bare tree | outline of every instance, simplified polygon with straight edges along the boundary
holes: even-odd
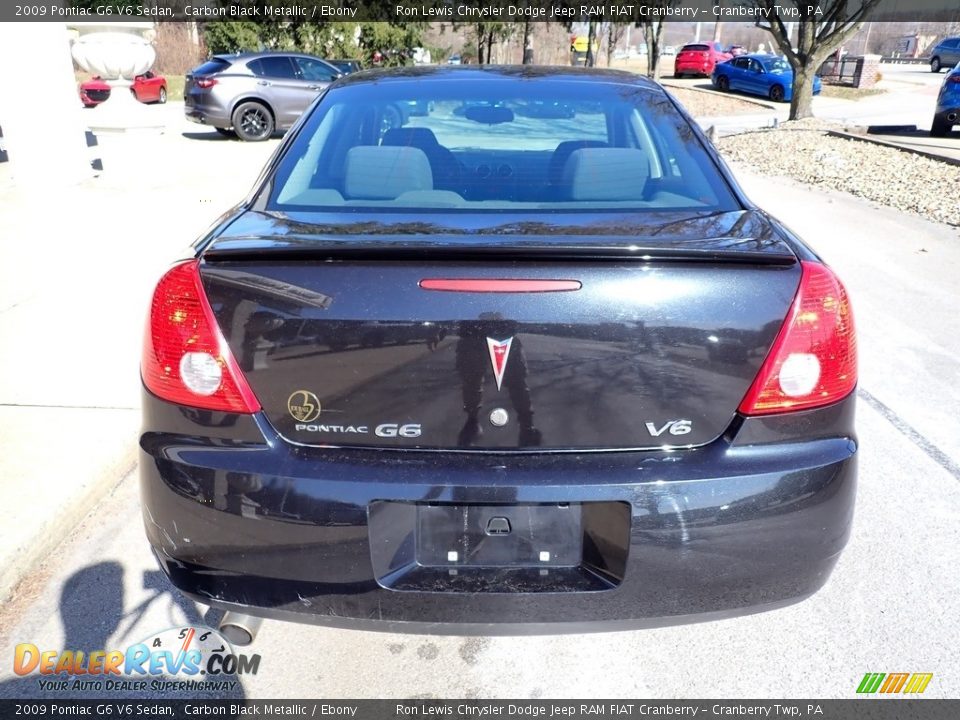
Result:
[[[596,43],[597,31],[597,23],[591,19],[588,24],[587,40],[588,44],[587,43],[586,67],[594,67],[596,63],[595,61],[597,45]]]
[[[159,72],[172,75],[181,75],[200,64],[205,56],[205,49],[200,46],[199,39],[194,36],[191,23],[183,22],[164,22],[155,24],[156,32],[155,44],[157,60],[154,69]]]
[[[752,0],[756,5],[767,10],[769,20],[758,22],[759,26],[771,33],[780,51],[787,59],[793,70],[793,88],[789,119],[794,120],[813,117],[812,106],[813,79],[823,62],[855,34],[862,26],[867,16],[881,0],[821,0],[817,6],[802,0]],[[789,23],[797,29],[795,45],[791,40],[789,28],[776,9],[778,5],[782,8],[792,6],[796,9],[798,21]]]
[[[610,67],[613,55],[616,49],[616,47],[624,36],[629,23],[621,22],[610,22],[606,23],[606,66]]]
[[[532,41],[532,34],[531,21],[529,18],[524,21],[524,26],[522,48],[522,64],[533,64],[534,60],[534,55]]]
[[[454,30],[465,29],[474,36],[476,43],[477,60],[478,64],[491,64],[493,47],[498,43],[506,42],[516,29],[515,24],[507,22],[487,22],[485,23],[453,23]]]
[[[678,4],[679,0],[650,0],[645,4],[648,9],[647,14],[642,19],[635,22],[636,26],[641,28],[644,34],[644,38],[647,48],[647,76],[659,81],[660,73],[660,45],[666,20],[662,19],[667,15],[656,12]]]

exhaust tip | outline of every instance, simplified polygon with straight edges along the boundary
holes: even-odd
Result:
[[[218,630],[231,645],[242,647],[251,645],[256,637],[263,620],[262,618],[231,612],[225,613],[218,626]]]
[[[957,121],[958,115],[957,113],[952,113],[947,115],[947,120],[950,122],[954,123]]]

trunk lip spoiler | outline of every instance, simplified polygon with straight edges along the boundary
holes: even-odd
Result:
[[[560,261],[581,262],[585,261],[690,262],[791,266],[798,262],[797,256],[786,247],[783,251],[742,249],[743,245],[757,241],[740,239],[733,241],[742,248],[734,250],[729,239],[713,239],[709,242],[720,247],[670,247],[638,244],[526,245],[411,243],[346,243],[342,242],[303,244],[268,239],[237,239],[216,242],[202,251],[204,261],[218,262],[318,260],[323,261],[353,260],[388,261],[463,261],[467,260]]]

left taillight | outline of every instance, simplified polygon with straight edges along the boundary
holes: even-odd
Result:
[[[159,280],[153,295],[144,339],[141,371],[144,384],[155,396],[173,403],[204,409],[235,413],[254,413],[260,410],[260,405],[222,335],[202,286],[198,260],[192,260],[174,266]]]

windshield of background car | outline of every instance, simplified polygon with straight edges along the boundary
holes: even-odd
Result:
[[[713,212],[742,209],[694,130],[661,90],[598,78],[563,81],[554,79],[478,78],[475,72],[462,76],[375,79],[333,87],[318,103],[283,156],[274,175],[266,209],[284,211],[332,211],[356,208],[429,211],[598,211],[687,210]]]
[[[788,62],[780,58],[773,58],[771,59],[762,61],[765,71],[772,73],[777,73],[792,72],[791,67]]]

